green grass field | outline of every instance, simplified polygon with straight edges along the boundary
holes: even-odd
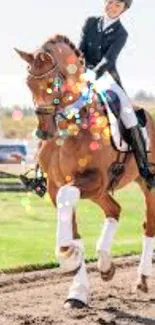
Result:
[[[0,269],[12,268],[29,264],[44,264],[56,261],[54,253],[55,247],[56,219],[55,209],[51,204],[47,194],[44,199],[38,198],[35,194],[25,193],[0,193]],[[113,255],[131,254],[136,253],[141,251],[141,246],[142,226],[144,211],[143,197],[138,187],[134,183],[121,191],[115,192],[115,197],[122,206],[123,209],[116,238],[114,242],[113,251]],[[97,238],[99,237],[104,215],[101,209],[87,200],[81,200],[77,208],[77,215],[80,232],[84,239],[86,250],[86,259],[95,258],[95,247]]]

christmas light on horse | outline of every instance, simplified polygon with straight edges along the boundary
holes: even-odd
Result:
[[[153,248],[155,232],[155,193],[149,190],[139,174],[132,152],[125,154],[124,169],[115,174],[117,181],[110,181],[112,166],[122,167],[123,163],[115,163],[118,159],[118,153],[111,143],[108,117],[104,106],[92,85],[88,85],[83,77],[85,66],[81,53],[67,37],[61,35],[57,35],[43,44],[41,48],[32,54],[17,50],[18,54],[29,64],[28,71],[27,83],[32,93],[35,106],[35,111],[38,117],[38,135],[42,140],[42,144],[38,150],[38,161],[43,170],[47,175],[47,186],[49,195],[57,210],[57,233],[56,254],[63,272],[73,272],[74,277],[65,306],[72,307],[82,307],[88,304],[89,296],[89,286],[84,259],[84,248],[78,231],[75,208],[80,198],[88,198],[100,206],[104,211],[106,218],[101,235],[97,243],[98,267],[103,280],[108,281],[114,276],[115,269],[110,252],[112,243],[116,230],[121,210],[120,206],[110,194],[110,189],[116,190],[122,188],[133,180],[139,184],[144,194],[147,208],[144,226],[143,250],[138,273],[137,287],[143,291],[148,291],[147,277],[151,276]],[[149,158],[151,162],[155,163],[155,127],[151,116],[146,112],[147,129],[150,140],[150,149]]]

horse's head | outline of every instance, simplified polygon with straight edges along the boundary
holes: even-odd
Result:
[[[82,78],[85,68],[84,60],[82,54],[69,39],[61,35],[56,35],[54,38],[50,39],[38,50],[31,54],[16,49],[17,53],[29,64],[28,71],[27,83],[32,93],[35,106],[35,110],[38,116],[39,124],[38,128],[40,135],[40,137],[45,138],[50,135],[54,134],[56,130],[55,117],[57,113],[62,113],[64,108],[75,102],[80,97],[81,91],[84,85]]]

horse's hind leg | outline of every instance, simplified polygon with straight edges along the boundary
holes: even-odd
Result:
[[[115,273],[115,267],[112,261],[112,259],[110,255],[112,243],[115,235],[119,218],[121,209],[120,205],[107,193],[106,195],[105,193],[102,195],[92,200],[95,202],[104,210],[106,216],[106,220],[103,227],[100,238],[99,239],[97,243],[96,249],[99,256],[98,263],[98,268],[101,273],[101,276],[104,281],[108,281],[112,279]]]
[[[146,187],[146,185],[141,183],[142,182],[137,181],[141,187],[143,191],[145,196],[146,208],[146,213],[144,225],[144,229],[143,246],[141,259],[140,264],[138,269],[139,277],[137,284],[137,288],[144,292],[148,292],[148,286],[147,281],[148,277],[150,277],[152,273],[152,262],[154,245],[155,237],[155,191],[149,191]]]

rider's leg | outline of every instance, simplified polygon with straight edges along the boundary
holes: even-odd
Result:
[[[110,89],[115,92],[118,96],[120,100],[121,105],[121,109],[120,118],[124,125],[129,131],[130,140],[133,151],[139,170],[140,174],[146,181],[149,188],[155,187],[155,175],[151,172],[148,161],[145,143],[142,132],[141,131],[139,127],[137,118],[135,112],[131,103],[127,95],[123,90],[114,80],[108,72],[105,72],[104,76],[103,76],[99,79],[98,79],[97,83],[100,89],[100,85],[99,84],[101,80],[102,88],[103,89]]]

